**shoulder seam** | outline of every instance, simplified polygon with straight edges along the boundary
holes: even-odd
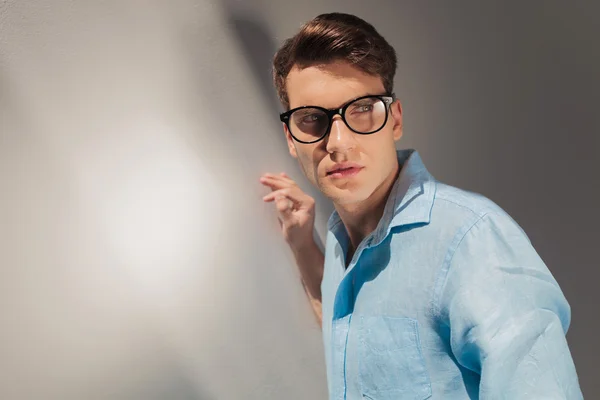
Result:
[[[439,197],[436,199],[443,201],[456,205],[462,208],[471,212],[481,218],[487,214],[491,212],[493,212],[489,207],[487,208],[482,208],[482,211],[478,212],[472,208],[454,201],[447,198],[441,197],[440,199]]]

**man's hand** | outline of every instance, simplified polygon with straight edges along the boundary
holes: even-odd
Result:
[[[259,180],[262,184],[271,188],[272,192],[262,198],[266,202],[275,202],[276,207],[278,214],[278,218],[284,238],[290,247],[294,250],[298,250],[309,245],[314,241],[313,232],[315,217],[315,202],[313,198],[304,193],[292,179],[286,174],[282,172],[278,175],[268,173],[263,175]]]
[[[293,253],[300,272],[303,285],[319,324],[322,324],[322,307],[320,286],[323,277],[324,263],[324,255],[317,245],[313,236],[315,219],[315,202],[313,198],[304,193],[292,179],[284,173],[277,175],[267,173],[259,179],[262,184],[271,188],[272,192],[262,198],[266,202],[275,202],[282,233]]]

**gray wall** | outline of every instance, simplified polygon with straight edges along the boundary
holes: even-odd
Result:
[[[339,10],[354,13],[373,23],[399,52],[396,92],[405,107],[405,136],[398,147],[416,147],[437,179],[487,195],[503,207],[522,225],[563,289],[572,306],[573,320],[568,338],[586,398],[600,398],[597,331],[598,271],[592,252],[599,236],[599,143],[600,69],[598,7],[595,2],[479,2],[319,1],[287,2],[216,0],[53,2],[0,1],[0,368],[0,399],[287,399],[326,398],[321,340],[272,210],[260,200],[265,191],[257,181],[262,172],[285,170],[318,199],[317,228],[321,235],[332,207],[309,186],[288,154],[276,116],[279,109],[269,78],[269,61],[276,47],[305,21],[322,12]]]

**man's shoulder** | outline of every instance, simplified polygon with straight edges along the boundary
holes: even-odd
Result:
[[[476,224],[483,225],[488,224],[492,225],[499,224],[504,226],[518,229],[523,235],[527,236],[521,227],[511,215],[491,199],[479,193],[459,188],[446,184],[440,182],[436,182],[436,191],[433,204],[431,216],[431,228],[436,228],[457,233],[464,232]]]
[[[436,182],[436,191],[434,201],[434,208],[438,208],[442,213],[446,213],[454,215],[463,215],[472,217],[478,219],[489,213],[504,216],[508,216],[506,212],[497,204],[492,200],[485,196],[479,193],[463,189],[440,182]]]
[[[498,231],[511,231],[514,237],[521,237],[529,242],[528,235],[513,217],[496,203],[482,194],[458,188],[444,183],[436,182],[436,192],[432,212],[432,229],[440,229],[458,235],[462,235],[476,225],[489,228]]]

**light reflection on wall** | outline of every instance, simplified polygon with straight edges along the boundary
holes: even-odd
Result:
[[[115,154],[104,154],[108,163],[121,172],[113,176],[113,181],[103,188],[103,208],[98,215],[104,225],[115,252],[123,264],[130,266],[132,275],[151,290],[160,290],[166,288],[175,288],[187,279],[190,268],[197,268],[193,260],[199,256],[209,254],[217,244],[220,230],[224,223],[222,208],[225,204],[221,189],[202,163],[177,134],[159,121],[151,119],[147,121],[134,121],[130,127],[140,132],[121,140],[125,151]]]

